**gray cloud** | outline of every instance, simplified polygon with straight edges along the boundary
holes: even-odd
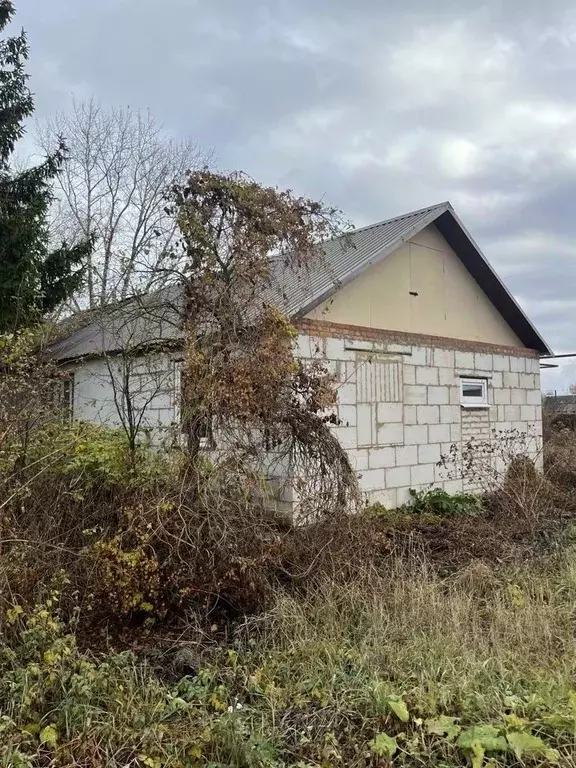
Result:
[[[106,103],[150,107],[171,131],[192,135],[207,149],[213,148],[221,168],[241,168],[264,182],[290,186],[299,192],[323,197],[338,205],[358,225],[449,198],[488,255],[555,349],[576,352],[576,336],[571,319],[576,308],[572,295],[576,277],[576,13],[570,0],[482,1],[470,5],[459,0],[408,0],[400,5],[373,0],[250,0],[241,4],[235,0],[107,0],[91,3],[68,0],[20,0],[18,22],[28,29],[32,54],[31,71],[39,118],[66,106],[72,94],[94,95]],[[546,387],[560,387],[576,376],[569,365],[546,378]]]

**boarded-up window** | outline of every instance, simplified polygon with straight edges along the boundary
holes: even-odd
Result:
[[[403,444],[404,438],[402,393],[403,395],[403,361],[397,357],[388,357],[366,354],[357,354],[356,384],[357,394],[357,431],[358,447],[370,447]]]
[[[366,355],[357,361],[364,364],[359,365],[357,373],[357,394],[359,403],[398,402],[402,402],[402,361],[388,360]]]

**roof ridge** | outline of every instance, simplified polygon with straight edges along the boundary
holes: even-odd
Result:
[[[361,227],[352,230],[335,238],[348,236],[371,229],[392,223],[392,222],[407,219],[411,217],[419,215],[426,212],[430,212],[445,207],[450,210],[452,207],[449,201],[443,201],[443,202],[412,211]]]

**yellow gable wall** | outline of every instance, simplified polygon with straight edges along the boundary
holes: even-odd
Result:
[[[508,325],[435,227],[431,225],[398,249],[383,261],[369,268],[360,276],[340,289],[333,298],[310,313],[307,317],[388,330],[395,330],[520,347],[524,346]]]

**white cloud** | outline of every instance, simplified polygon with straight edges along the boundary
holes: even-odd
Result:
[[[452,194],[451,199],[455,207],[465,221],[471,221],[478,227],[486,227],[495,215],[504,216],[524,200],[524,194],[519,191],[504,191],[496,189],[473,191],[463,189],[458,189]]]
[[[402,172],[410,172],[418,155],[422,148],[429,139],[429,137],[425,129],[407,130],[399,135],[392,138],[383,149],[381,160],[382,165],[386,168]]]
[[[525,271],[527,263],[540,263],[543,253],[554,258],[556,263],[561,259],[569,263],[573,262],[576,256],[576,236],[572,238],[558,236],[549,232],[527,229],[526,231],[493,241],[490,245],[491,250],[501,262],[507,264],[507,273],[510,274],[515,271]]]
[[[459,179],[464,179],[469,176],[476,174],[482,167],[482,152],[478,145],[468,139],[461,137],[457,137],[443,141],[440,147],[439,158],[439,167],[448,178]]]
[[[449,24],[432,24],[418,29],[409,40],[399,42],[389,50],[389,71],[402,90],[401,102],[404,107],[420,107],[427,104],[443,103],[455,97],[468,102],[472,102],[494,96],[516,62],[519,53],[517,44],[512,40],[493,34],[482,36],[470,21],[457,20]]]

